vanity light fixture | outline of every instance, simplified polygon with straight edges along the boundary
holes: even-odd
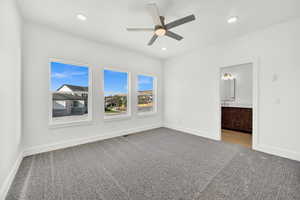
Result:
[[[231,73],[227,73],[227,72],[223,74],[222,79],[223,80],[233,80],[234,78],[232,74]]]

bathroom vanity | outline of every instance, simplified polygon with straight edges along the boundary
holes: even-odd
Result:
[[[243,107],[223,106],[222,107],[222,129],[226,129],[239,131],[243,132],[252,133],[252,108]]]

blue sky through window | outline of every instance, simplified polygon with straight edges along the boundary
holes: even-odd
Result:
[[[64,84],[67,84],[79,86],[83,86],[87,87],[89,83],[89,72],[88,67],[61,63],[57,62],[51,62],[51,91],[55,91]],[[104,70],[104,95],[107,96],[118,94],[123,94],[128,93],[128,74],[125,72],[120,72],[109,70]],[[153,90],[153,84],[154,78],[149,76],[139,75],[138,78],[138,90],[141,91],[149,90]]]
[[[51,90],[55,92],[58,88],[64,84],[68,84],[72,85],[81,86],[87,87],[89,82],[88,80],[89,78],[89,72],[88,67],[82,66],[73,65],[56,62],[51,62]]]
[[[140,75],[138,75],[138,91],[154,90],[153,89],[153,84],[154,78],[150,76]]]
[[[125,72],[121,72],[109,70],[104,70],[104,94],[105,96],[109,96],[119,94],[124,94],[128,93],[128,74]]]

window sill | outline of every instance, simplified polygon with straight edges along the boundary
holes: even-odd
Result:
[[[124,120],[132,118],[130,117],[132,116],[127,114],[125,115],[120,115],[108,116],[104,116],[104,120],[105,122],[109,121],[113,121]]]
[[[63,128],[68,127],[79,126],[90,125],[92,124],[92,120],[90,119],[87,120],[75,121],[56,122],[50,122],[49,127],[50,129]]]
[[[147,117],[150,116],[148,117],[156,115],[158,113],[156,111],[153,111],[149,112],[143,112],[137,113],[137,116],[142,117]]]

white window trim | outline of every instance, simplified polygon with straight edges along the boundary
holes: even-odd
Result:
[[[152,74],[138,73],[136,76],[136,89],[135,93],[136,99],[136,103],[135,108],[136,106],[136,111],[137,115],[141,117],[144,116],[149,116],[157,114],[157,102],[158,98],[157,97],[158,92],[157,82],[157,78],[156,76]],[[153,77],[153,109],[152,111],[144,112],[139,112],[138,109],[138,91],[139,87],[138,78],[139,75]]]
[[[102,107],[103,111],[104,121],[110,121],[130,119],[131,117],[131,73],[128,71],[123,70],[116,68],[115,68],[106,67],[102,69],[102,87],[103,99],[103,103]],[[104,89],[105,85],[104,72],[105,70],[109,70],[111,71],[127,73],[127,85],[128,89],[127,100],[127,113],[125,114],[114,115],[110,116],[106,116],[105,111],[104,104],[105,106],[105,93]]]
[[[92,110],[92,101],[93,95],[92,90],[93,92],[92,83],[92,70],[90,65],[84,62],[72,61],[64,59],[58,58],[49,58],[48,60],[49,70],[48,74],[49,82],[48,80],[49,85],[48,88],[49,104],[48,102],[49,110],[49,117],[48,115],[49,121],[49,127],[52,128],[68,127],[69,126],[87,125],[92,124],[92,115],[93,117]],[[86,119],[78,120],[73,120],[57,121],[53,121],[52,114],[53,110],[52,109],[53,105],[51,87],[51,62],[58,62],[60,63],[74,65],[88,67],[89,74],[88,97],[88,115]]]

